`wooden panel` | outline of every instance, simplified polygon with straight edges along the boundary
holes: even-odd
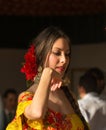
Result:
[[[106,4],[105,0],[0,0],[0,15],[21,15],[42,16],[54,15],[56,16],[60,15],[64,15],[85,14],[93,14],[102,13],[106,11]]]

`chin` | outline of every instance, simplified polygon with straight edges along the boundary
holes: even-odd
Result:
[[[65,71],[60,71],[57,69],[54,70],[61,75],[63,77],[64,77]]]
[[[59,73],[63,79],[64,76],[64,73],[62,72],[60,73]]]
[[[62,71],[57,71],[60,75],[64,75],[64,72]]]

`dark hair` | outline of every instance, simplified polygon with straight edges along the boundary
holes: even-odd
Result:
[[[17,95],[17,91],[15,89],[11,88],[9,89],[8,89],[4,92],[3,97],[3,98],[7,98],[9,94],[12,94]]]
[[[78,115],[82,122],[84,126],[84,130],[90,130],[87,123],[80,110],[77,102],[73,97],[67,86],[65,86],[61,88],[61,90],[62,88],[66,96],[74,110],[74,112]]]
[[[98,94],[100,94],[103,90],[105,86],[104,75],[104,74],[101,69],[100,69],[96,67],[89,69],[86,73],[86,74],[91,75],[93,75],[96,79],[97,84]],[[101,81],[102,81],[102,82],[101,83]]]
[[[91,74],[98,80],[104,80],[104,75],[101,69],[100,69],[96,67],[90,69],[85,73],[90,74]]]
[[[37,60],[38,67],[41,66],[43,67],[43,65],[45,61],[46,57],[48,53],[52,48],[53,45],[56,40],[60,38],[64,38],[67,42],[69,45],[71,51],[70,39],[69,38],[63,31],[56,27],[52,26],[50,27],[49,27],[43,30],[37,37],[37,38],[34,39],[33,42],[35,45],[35,49]]]
[[[82,76],[81,76],[79,80],[79,88],[81,86],[85,89],[87,93],[92,92],[97,92],[97,83],[96,78],[92,75],[86,74]]]

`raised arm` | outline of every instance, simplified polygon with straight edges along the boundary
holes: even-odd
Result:
[[[61,86],[61,78],[59,74],[52,69],[50,68],[45,68],[42,73],[41,79],[40,80],[39,85],[38,85],[33,98],[31,105],[27,106],[24,113],[27,118],[33,120],[40,119],[44,117],[47,107],[48,103],[49,93],[51,90],[54,91]]]

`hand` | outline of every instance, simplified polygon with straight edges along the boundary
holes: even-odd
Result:
[[[47,67],[45,67],[42,74],[41,78],[41,82],[42,80],[44,85],[46,80],[47,81],[48,79],[48,83],[50,80],[49,86],[51,91],[55,91],[56,89],[60,88],[62,83],[62,79],[61,75],[54,70],[54,69]]]
[[[50,90],[53,91],[57,90],[56,89],[60,88],[62,84],[62,80],[61,75],[54,70],[53,70],[51,82],[50,88],[51,86]]]

